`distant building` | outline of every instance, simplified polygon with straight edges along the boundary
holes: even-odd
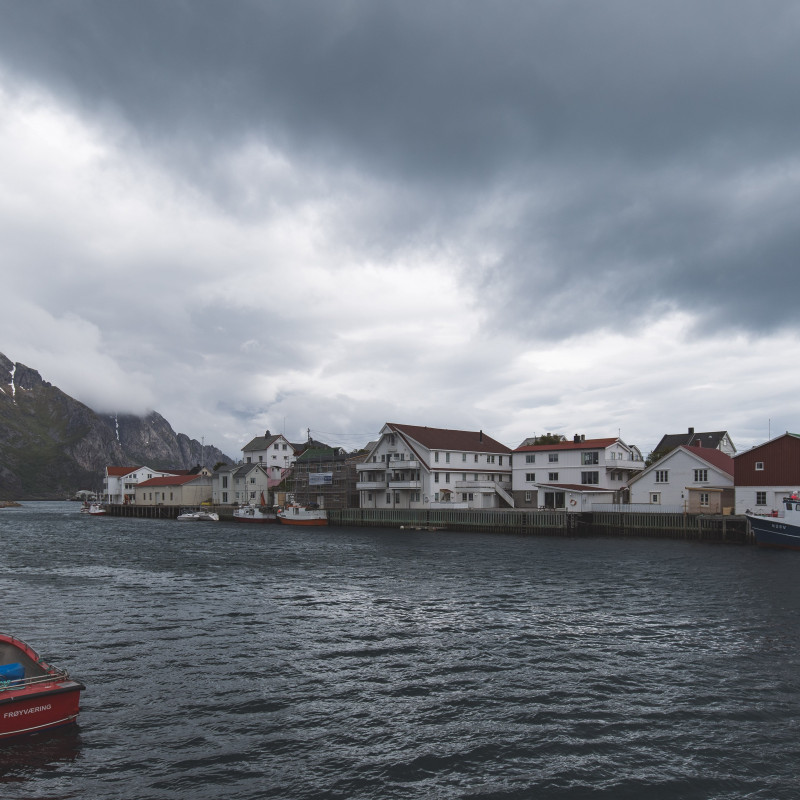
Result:
[[[129,467],[107,466],[104,481],[104,496],[110,504],[130,504],[136,502],[136,489],[139,484],[153,478],[179,474],[179,471],[170,471],[156,470],[147,466],[133,466]]]
[[[731,457],[735,456],[736,449],[727,431],[705,432],[695,432],[694,427],[689,427],[687,433],[664,435],[652,453],[658,457],[662,457],[679,446],[701,447],[719,450]]]
[[[524,443],[514,450],[512,486],[515,506],[519,508],[543,507],[576,511],[590,511],[593,504],[619,502],[626,492],[627,482],[644,468],[644,461],[638,448],[613,437],[586,440],[585,436],[576,434],[572,441],[536,445]]]
[[[391,423],[387,423],[382,427],[380,439],[369,448],[365,459],[359,466],[358,488],[361,508],[489,508],[514,507],[511,493],[511,449],[480,431],[455,430]]]
[[[681,445],[668,453],[629,482],[629,503],[634,504],[645,504],[680,510],[684,512],[718,514],[734,507],[734,460],[727,454],[715,448]]]
[[[278,482],[286,471],[294,462],[296,455],[295,447],[281,434],[272,435],[268,429],[263,436],[256,437],[242,448],[242,463],[257,463],[267,470],[269,477]]]
[[[212,476],[212,501],[214,505],[272,505],[274,501],[270,493],[270,480],[267,469],[259,463],[246,463],[239,465],[220,465]]]
[[[737,514],[742,514],[749,510],[755,513],[767,514],[782,508],[782,500],[800,489],[800,435],[788,432],[763,444],[735,456],[735,505]]]
[[[295,502],[302,505],[313,503],[324,509],[358,508],[359,495],[356,486],[358,476],[357,469],[365,455],[347,455],[342,448],[321,447],[308,447],[297,457],[287,485],[289,497]]]
[[[206,475],[169,475],[150,479],[142,482],[135,488],[135,501],[137,505],[197,506],[203,503],[210,503],[212,499],[212,478]]]

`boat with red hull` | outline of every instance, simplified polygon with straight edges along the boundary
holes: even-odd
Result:
[[[72,679],[67,672],[47,663],[26,643],[12,636],[0,633],[0,740],[31,733],[48,730],[75,722],[79,713],[80,693],[86,687],[81,683]]]

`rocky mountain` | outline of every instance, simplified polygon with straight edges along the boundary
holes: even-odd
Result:
[[[163,417],[153,412],[144,417],[129,415],[100,415],[42,379],[37,371],[19,363],[14,364],[0,352],[0,499],[63,499],[82,489],[101,491],[106,466],[150,466],[156,469],[189,469],[201,464],[212,468],[219,462],[231,463],[231,459],[216,448],[201,443],[175,431]]]

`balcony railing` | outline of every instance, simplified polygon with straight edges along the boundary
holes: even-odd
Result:
[[[379,490],[387,488],[387,481],[365,481],[361,482],[356,482],[356,490]]]
[[[422,482],[418,480],[393,480],[389,482],[389,489],[406,489],[421,490],[422,486]]]

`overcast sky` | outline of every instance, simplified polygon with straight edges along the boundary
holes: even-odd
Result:
[[[765,0],[541,1],[334,0],[278,2],[259,0],[0,0],[0,257],[2,261],[0,350],[98,411],[160,412],[176,429],[237,457],[242,445],[268,428],[299,442],[309,427],[315,438],[350,448],[366,444],[386,421],[484,431],[511,447],[539,432],[621,437],[647,454],[665,433],[728,429],[739,451],[800,425],[796,355],[800,350],[797,274],[800,228],[800,3]]]

